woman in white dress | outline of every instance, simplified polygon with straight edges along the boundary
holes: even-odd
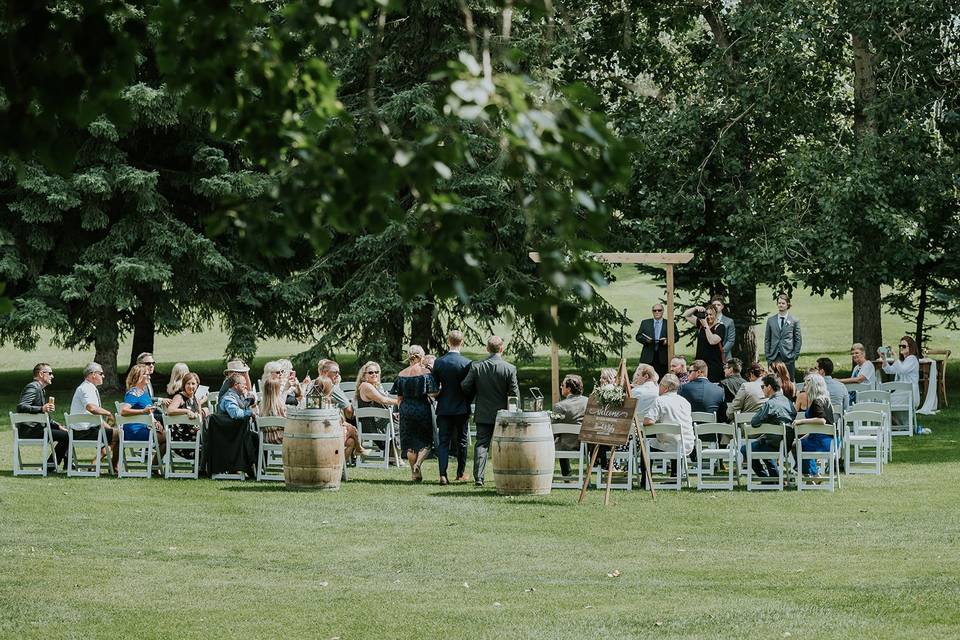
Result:
[[[899,341],[899,360],[895,360],[889,365],[884,362],[882,367],[884,372],[895,375],[895,381],[911,383],[913,391],[913,405],[917,406],[920,399],[919,382],[920,374],[919,349],[914,339],[909,336],[903,336]],[[881,360],[883,356],[881,352]]]

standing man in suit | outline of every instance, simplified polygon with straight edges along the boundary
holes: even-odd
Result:
[[[507,400],[509,396],[519,396],[519,388],[516,368],[503,359],[504,343],[501,337],[492,336],[488,338],[486,348],[490,355],[485,360],[473,363],[467,375],[461,384],[461,388],[466,396],[475,398],[475,417],[477,432],[474,455],[474,478],[476,486],[483,486],[485,468],[498,410],[508,408]]]
[[[640,363],[652,365],[661,378],[668,370],[667,358],[668,354],[666,323],[663,317],[664,309],[662,303],[655,303],[652,308],[653,317],[642,321],[635,339],[643,345],[640,359]],[[674,344],[679,340],[679,332],[674,322]]]
[[[24,387],[16,409],[17,413],[27,413],[32,414],[51,413],[55,411],[55,407],[53,403],[47,401],[44,388],[53,382],[54,375],[51,365],[44,363],[38,363],[33,370],[33,380]],[[54,450],[47,462],[48,472],[56,472],[58,462],[63,464],[65,470],[69,441],[68,432],[59,424],[51,419],[50,423],[54,444]],[[20,437],[40,439],[44,437],[44,424],[39,423],[22,423],[17,426]]]
[[[723,350],[726,358],[732,357],[732,352],[736,337],[736,331],[735,324],[732,318],[724,315],[723,312],[725,306],[722,296],[716,295],[711,298],[710,303],[716,311],[717,320],[725,326],[725,335],[723,343]]]
[[[802,340],[800,325],[796,317],[787,312],[791,307],[790,299],[787,294],[781,293],[776,298],[778,313],[769,317],[766,323],[764,345],[765,343],[765,356],[769,367],[772,362],[780,361],[785,364],[792,379],[795,379],[795,362],[801,350]]]
[[[471,368],[473,362],[459,353],[464,340],[463,332],[452,329],[447,336],[448,352],[436,360],[433,366],[433,375],[440,388],[436,406],[436,417],[439,439],[438,453],[439,479],[441,485],[449,485],[447,471],[449,452],[452,448],[457,458],[457,482],[466,480],[465,471],[468,441],[468,425],[471,398],[464,393],[461,385]]]

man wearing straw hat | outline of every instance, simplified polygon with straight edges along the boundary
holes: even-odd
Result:
[[[219,392],[219,397],[223,397],[230,389],[233,385],[231,381],[232,374],[237,374],[242,375],[245,379],[248,394],[244,399],[246,405],[242,408],[247,408],[256,403],[256,398],[248,391],[253,389],[249,374],[249,368],[241,359],[233,359],[228,362],[224,374],[225,378]],[[218,402],[216,409],[216,413],[223,413]]]

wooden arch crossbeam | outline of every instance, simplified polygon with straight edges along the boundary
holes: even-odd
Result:
[[[593,253],[593,258],[600,262],[615,264],[642,264],[662,267],[666,273],[667,327],[674,327],[674,297],[673,266],[679,264],[686,264],[693,259],[693,253],[624,253]],[[552,339],[551,347],[552,399],[554,404],[560,401],[559,350],[556,340]],[[666,332],[668,343],[668,359],[672,359],[674,355],[674,332],[669,328]],[[540,263],[540,256],[538,252],[530,252],[529,257],[535,262]],[[555,306],[552,310],[555,323],[557,320],[557,309]]]

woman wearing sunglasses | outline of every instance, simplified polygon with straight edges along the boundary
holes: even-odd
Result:
[[[899,341],[898,353],[900,358],[890,364],[886,364],[882,350],[878,349],[881,357],[883,372],[895,375],[895,381],[912,383],[913,391],[913,404],[916,405],[920,397],[919,384],[920,365],[919,360],[919,349],[914,339],[909,336],[903,336]]]

